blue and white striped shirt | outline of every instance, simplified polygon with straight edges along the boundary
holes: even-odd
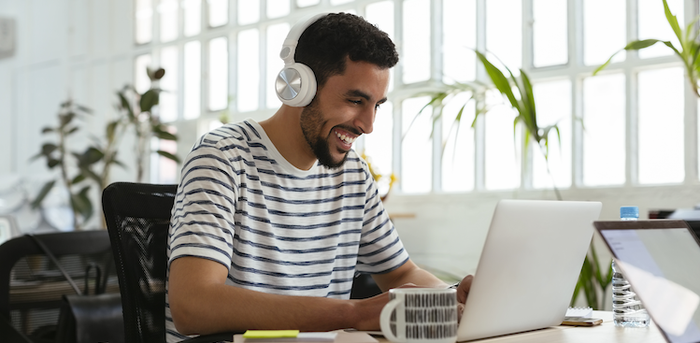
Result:
[[[249,120],[235,124],[228,124],[202,137],[185,161],[172,215],[168,251],[169,263],[182,256],[196,256],[221,263],[229,269],[227,284],[262,292],[289,295],[349,298],[354,273],[384,273],[400,267],[408,260],[408,256],[379,198],[376,186],[366,163],[351,150],[345,163],[339,170],[316,165],[307,171],[297,169],[282,157],[258,123]],[[177,332],[172,321],[166,293],[166,329],[169,343],[186,338]]]

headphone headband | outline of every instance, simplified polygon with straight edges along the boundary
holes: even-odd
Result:
[[[328,13],[321,13],[314,15],[305,17],[304,19],[292,27],[289,32],[283,43],[282,49],[280,53],[280,57],[282,58],[285,63],[285,65],[289,65],[295,63],[294,58],[295,50],[298,44],[298,41],[303,32],[312,24],[322,17],[328,15]]]

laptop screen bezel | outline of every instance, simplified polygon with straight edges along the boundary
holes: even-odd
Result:
[[[681,220],[651,219],[652,220],[612,221],[594,221],[594,225],[598,233],[612,255],[616,258],[618,258],[608,242],[603,236],[602,231],[617,230],[629,230],[652,229],[681,229],[686,228],[700,248],[700,240],[690,226],[685,220]],[[667,342],[671,342],[670,337],[662,328],[655,324],[664,337]],[[655,319],[653,314],[649,313],[655,323]],[[645,302],[641,299],[640,300],[643,304]]]
[[[601,231],[608,230],[626,230],[649,229],[678,228],[684,228],[688,230],[699,246],[700,246],[700,240],[690,226],[685,220],[650,219],[652,220],[641,220],[623,221],[619,220],[615,221],[594,221],[594,225],[597,231],[601,236],[609,251],[616,257],[613,250],[607,241],[603,237]]]

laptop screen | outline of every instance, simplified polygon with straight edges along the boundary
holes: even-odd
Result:
[[[687,315],[692,315],[692,320],[686,316],[687,327],[673,330],[663,325],[664,320],[669,320],[668,312],[678,313],[674,306],[685,306],[681,304],[673,304],[683,302],[683,294],[700,294],[700,245],[685,223],[681,221],[640,221],[638,222],[596,222],[596,226],[614,255],[627,268],[623,268],[625,275],[652,317],[671,343],[692,342],[700,342],[700,311],[696,308],[690,309]],[[683,286],[668,291],[663,284]],[[662,288],[657,288],[656,280],[668,280],[672,283],[661,281]],[[678,297],[674,298],[676,289],[680,289]]]

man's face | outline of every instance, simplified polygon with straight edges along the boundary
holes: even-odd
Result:
[[[362,134],[372,133],[376,111],[380,104],[385,103],[389,80],[389,70],[380,68],[373,64],[365,62],[353,62],[348,59],[345,72],[341,75],[335,75],[330,77],[324,86],[319,89],[313,102],[302,110],[300,125],[305,138],[320,164],[330,168],[338,168],[344,163],[348,153],[352,147],[352,143]]]

